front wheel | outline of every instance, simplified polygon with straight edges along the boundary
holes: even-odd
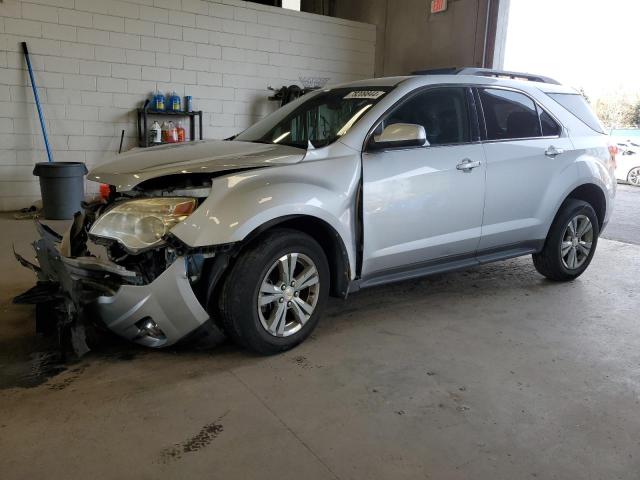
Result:
[[[271,354],[291,349],[308,337],[317,324],[327,299],[329,290],[329,269],[326,257],[322,249],[314,239],[304,233],[287,229],[276,229],[258,239],[241,254],[224,283],[219,300],[219,309],[223,327],[229,336],[242,346],[261,354]]]
[[[627,176],[627,180],[629,184],[640,187],[640,167],[633,167],[629,172]]]
[[[597,215],[589,203],[574,199],[568,199],[562,206],[551,227],[542,251],[533,255],[534,264],[539,273],[552,280],[559,281],[567,281],[575,279],[585,271],[592,259],[596,249],[599,233],[599,225]]]

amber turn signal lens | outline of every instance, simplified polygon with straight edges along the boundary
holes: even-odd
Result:
[[[191,214],[194,210],[197,203],[193,200],[189,200],[189,201],[177,204],[174,208],[173,214],[176,215],[187,215]]]

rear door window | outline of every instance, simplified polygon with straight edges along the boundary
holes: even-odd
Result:
[[[570,94],[548,93],[546,94],[558,103],[592,129],[599,133],[605,133],[603,126],[583,96],[579,94]]]
[[[488,139],[493,140],[519,139],[540,137],[542,135],[540,121],[535,103],[525,95],[514,91],[498,89],[479,89],[483,109]]]

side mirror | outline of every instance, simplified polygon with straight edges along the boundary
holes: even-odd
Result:
[[[369,146],[374,150],[399,147],[411,147],[428,146],[429,144],[426,138],[426,133],[424,127],[416,124],[398,123],[387,126],[381,134],[372,136]]]

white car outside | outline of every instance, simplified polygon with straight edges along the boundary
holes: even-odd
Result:
[[[616,143],[618,150],[616,156],[616,166],[615,173],[617,181],[623,183],[627,183],[631,185],[640,187],[640,145],[639,140],[634,141],[630,140],[618,141]]]

